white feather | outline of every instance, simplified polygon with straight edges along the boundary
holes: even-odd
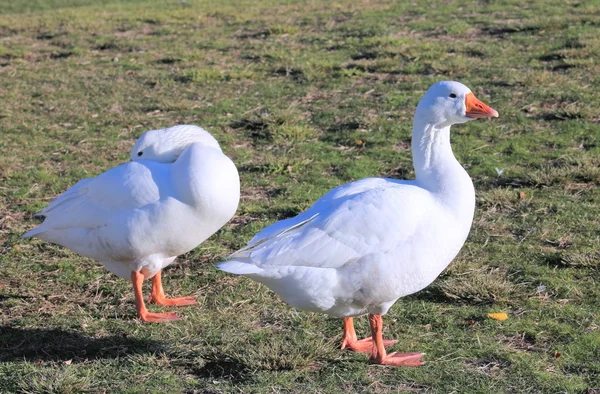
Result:
[[[213,137],[204,130],[195,126],[177,126],[169,129],[147,132],[138,139],[136,148],[152,153],[152,161],[136,155],[136,160],[115,167],[93,178],[81,180],[53,201],[38,214],[46,218],[39,227],[26,233],[24,237],[35,237],[64,246],[84,256],[100,261],[112,272],[127,279],[133,271],[142,271],[147,278],[174,261],[175,257],[196,247],[226,223],[235,213],[239,200],[239,177],[234,164],[224,155]]]
[[[475,198],[473,185],[469,176],[455,158],[450,147],[450,125],[472,120],[466,113],[466,97],[471,91],[458,82],[442,82],[433,86],[420,102],[415,115],[412,145],[416,180],[410,181],[376,178],[367,178],[335,188],[318,200],[306,211],[293,218],[272,224],[257,234],[246,247],[231,255],[230,260],[217,265],[221,270],[247,276],[266,285],[284,300],[296,308],[339,316],[355,316],[365,313],[384,314],[398,298],[419,291],[431,283],[446,267],[460,250],[469,232],[474,212]]]

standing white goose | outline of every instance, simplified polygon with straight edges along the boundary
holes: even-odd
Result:
[[[147,131],[138,139],[131,152],[132,161],[113,168],[93,178],[83,179],[59,196],[37,215],[45,217],[45,222],[22,237],[35,237],[64,246],[82,255],[101,262],[113,273],[123,278],[131,278],[134,287],[136,307],[139,317],[146,322],[157,322],[180,319],[176,313],[151,313],[146,310],[142,294],[142,281],[153,277],[150,301],[162,305],[196,305],[195,297],[166,298],[162,287],[161,270],[173,262],[176,256],[191,250],[203,242],[232,218],[239,203],[240,189],[238,172],[232,161],[223,154],[217,141],[204,129],[191,125],[179,125],[167,129]]]
[[[344,318],[343,348],[370,353],[372,361],[379,364],[417,366],[422,364],[422,353],[386,353],[385,347],[396,342],[382,340],[382,317],[398,298],[417,292],[430,284],[447,266],[459,252],[469,232],[474,212],[475,196],[471,179],[452,153],[450,142],[450,126],[478,118],[499,116],[496,111],[479,101],[467,87],[460,83],[446,81],[434,84],[419,102],[415,115],[412,138],[413,162],[417,178],[412,181],[377,178],[367,178],[335,188],[313,204],[309,209],[295,217],[275,223],[259,232],[245,248],[231,255],[230,260],[217,265],[222,271],[243,275],[263,283],[293,307]],[[358,341],[353,324],[353,316],[368,313],[372,336]]]

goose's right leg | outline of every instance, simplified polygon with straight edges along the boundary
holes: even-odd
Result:
[[[192,296],[188,296],[175,298],[167,298],[165,295],[164,290],[162,285],[162,281],[161,277],[162,271],[158,271],[152,279],[152,286],[151,295],[148,301],[149,303],[153,303],[164,306],[178,306],[193,305],[198,304],[196,297]]]
[[[144,276],[141,272],[132,272],[131,278],[134,289],[135,300],[136,308],[138,315],[142,321],[147,322],[161,322],[177,320],[181,319],[177,314],[173,312],[157,313],[152,313],[147,311],[143,298],[142,287]]]
[[[398,366],[412,366],[414,367],[423,365],[425,363],[422,359],[425,353],[398,353],[396,352],[387,354],[384,346],[384,342],[382,334],[383,324],[381,315],[369,314],[369,320],[374,341],[370,361],[376,364]]]
[[[372,353],[373,343],[372,337],[368,337],[360,340],[358,340],[356,332],[354,326],[353,321],[353,317],[347,317],[343,319],[343,341],[340,349],[346,349],[357,352],[366,353]],[[383,340],[384,347],[386,347],[396,343],[396,340]]]

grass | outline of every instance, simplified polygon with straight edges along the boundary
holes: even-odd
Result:
[[[337,0],[326,5],[316,1],[137,1],[39,0],[32,2],[0,1],[0,209],[0,392],[41,393],[116,392],[436,392],[594,393],[600,391],[600,219],[600,116],[600,72],[599,3],[578,1],[410,2]],[[417,369],[394,369],[367,365],[365,356],[338,351],[342,322],[319,315],[294,311],[257,283],[218,272],[213,266],[268,223],[299,213],[331,187],[366,176],[412,177],[410,133],[414,106],[429,84],[446,78],[462,81],[502,115],[498,120],[473,122],[453,129],[453,151],[471,174],[477,191],[476,217],[467,244],[447,271],[428,289],[398,301],[386,318],[386,336],[400,340],[394,349],[427,352],[427,365]],[[201,305],[180,310],[187,319],[173,324],[147,325],[136,320],[130,284],[110,274],[99,265],[53,245],[18,238],[36,223],[31,215],[82,177],[93,176],[128,158],[129,147],[142,131],[180,123],[200,124],[214,134],[240,170],[243,197],[237,216],[214,237],[167,269],[165,283],[167,294],[198,295]],[[504,322],[487,319],[487,313],[505,311],[510,317]],[[357,319],[358,333],[367,334],[366,318]]]

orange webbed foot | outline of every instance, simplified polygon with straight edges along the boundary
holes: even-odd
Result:
[[[423,365],[424,361],[421,359],[425,353],[398,353],[394,352],[386,355],[382,358],[371,358],[371,362],[382,365],[400,366],[404,366],[417,367]]]
[[[190,296],[174,298],[158,297],[151,296],[147,302],[163,306],[179,306],[194,305],[198,304],[195,296]]]
[[[162,274],[160,270],[152,279],[152,289],[150,298],[148,300],[149,303],[157,304],[163,306],[178,306],[193,305],[198,304],[196,297],[192,296],[173,298],[167,298],[165,295],[162,284]]]
[[[181,320],[181,317],[177,314],[173,312],[156,313],[146,312],[139,315],[140,319],[144,322],[153,323],[159,323],[163,322]]]
[[[352,341],[353,340],[346,339],[342,342],[341,349],[346,349],[357,352],[362,353],[371,353],[374,341],[373,341],[371,336],[366,338]],[[397,340],[383,340],[384,347],[387,347],[397,343]]]

